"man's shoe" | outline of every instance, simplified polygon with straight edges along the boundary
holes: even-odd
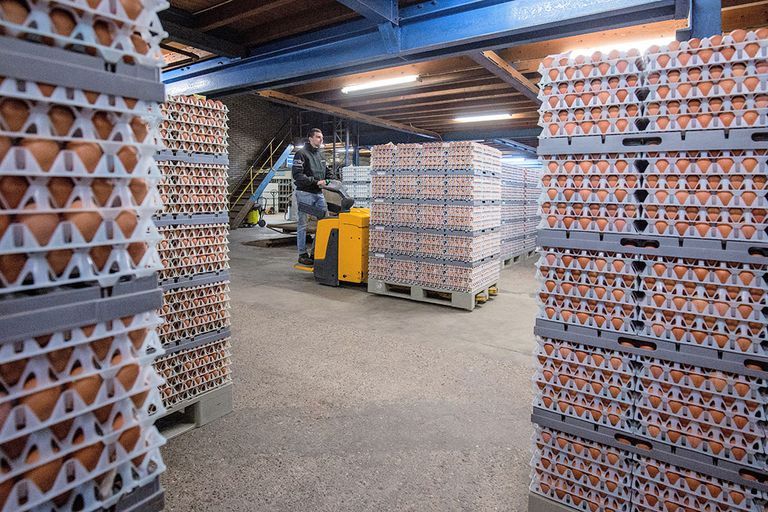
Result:
[[[314,260],[306,253],[302,253],[304,254],[299,255],[298,262],[303,265],[309,266],[313,266],[314,262]]]

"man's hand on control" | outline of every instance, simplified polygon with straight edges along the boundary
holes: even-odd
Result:
[[[326,186],[327,184],[327,180],[319,180],[317,183],[318,186]]]

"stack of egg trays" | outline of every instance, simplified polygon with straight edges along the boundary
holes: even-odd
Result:
[[[227,107],[220,102],[194,96],[170,98],[161,108],[164,120],[160,132],[166,148],[155,156],[163,175],[163,184],[185,185],[188,194],[170,194],[165,197],[164,212],[154,219],[163,238],[159,245],[159,255],[163,266],[160,276],[163,293],[163,303],[159,313],[164,323],[157,329],[166,354],[155,362],[155,368],[167,381],[161,389],[162,398],[169,414],[191,405],[207,392],[231,384],[230,365],[230,318],[228,234],[229,224],[226,190],[228,165],[227,142]],[[213,349],[222,351],[222,356],[209,363],[210,353]],[[199,202],[195,205],[190,204],[189,198],[197,195]],[[211,184],[217,187],[212,195]]]
[[[524,253],[525,233],[525,206],[526,202],[525,181],[525,169],[504,163],[502,167],[501,180],[501,219],[502,228],[501,247],[501,260],[508,260]]]
[[[341,173],[342,182],[348,193],[355,201],[354,207],[370,207],[371,201],[371,166],[354,166],[352,165],[343,167]]]
[[[768,437],[765,426],[768,355],[766,344],[766,279],[768,251],[760,216],[765,196],[765,143],[754,134],[767,131],[759,115],[753,119],[745,112],[734,113],[727,136],[716,121],[705,128],[689,118],[687,128],[702,130],[681,135],[681,131],[643,132],[641,137],[620,135],[551,137],[545,131],[539,148],[547,167],[544,181],[540,271],[540,316],[535,324],[540,346],[533,423],[636,454],[629,504],[636,510],[678,509],[764,510],[768,503]],[[766,33],[737,31],[721,39],[735,50],[721,66],[726,70],[742,66],[742,78],[731,80],[764,90],[765,76],[751,76],[765,62]],[[561,357],[575,359],[577,366],[597,361],[630,376],[620,394],[593,369],[573,371],[560,360],[556,382],[547,366]],[[548,481],[543,487],[537,475],[542,465],[538,454],[534,460],[533,491],[582,510],[592,507],[577,493],[554,490]],[[649,78],[643,71],[677,51],[653,49],[640,64],[639,81]],[[616,70],[618,54],[608,63],[600,56],[576,68]],[[581,97],[560,82],[564,96],[544,101],[581,101]],[[591,96],[616,101],[615,92],[598,88]],[[644,122],[621,126],[629,133],[652,125]],[[691,41],[679,44],[697,60]],[[673,89],[684,89],[685,79],[671,81]],[[749,52],[733,41],[748,40]],[[708,48],[717,37],[697,43]],[[747,54],[746,60],[733,66],[733,60]],[[600,78],[601,87],[614,78]],[[671,118],[681,130],[679,115]],[[562,68],[556,78],[569,75]],[[645,102],[636,105],[644,114]],[[715,87],[732,84],[715,81]]]
[[[498,278],[501,226],[501,210],[500,153],[477,144],[457,143],[441,143],[377,146],[373,148],[371,178],[372,190],[371,225],[369,243],[369,275],[374,279],[394,284],[415,285],[439,291],[473,293],[496,283]]]
[[[535,167],[526,167],[525,171],[524,194],[525,192],[524,207],[524,253],[528,254],[535,250],[537,246],[537,239],[536,234],[541,220],[539,202],[541,194],[541,186],[542,170]]]
[[[150,510],[160,510],[163,495],[158,478],[165,468],[158,449],[165,442],[152,424],[164,410],[157,388],[162,382],[150,364],[162,352],[156,331],[160,293],[154,273],[159,269],[156,229],[147,222],[160,206],[157,182],[159,175],[151,157],[157,148],[156,104],[165,96],[158,72],[162,59],[159,43],[165,37],[156,14],[168,4],[151,0],[130,10],[105,2],[95,5],[75,0],[58,2],[7,3],[0,7],[1,46],[0,73],[0,175],[2,194],[0,201],[0,333],[0,378],[2,385],[0,436],[0,511],[125,509],[137,495],[154,496]]]

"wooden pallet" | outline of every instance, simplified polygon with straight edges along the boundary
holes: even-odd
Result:
[[[531,491],[529,493],[529,499],[528,512],[578,512],[578,510],[569,506],[562,504],[540,495],[535,492]]]
[[[537,254],[537,250],[532,250],[512,257],[505,260],[502,260],[501,264],[501,268],[506,268],[514,264],[528,259],[533,257]]]
[[[167,410],[164,416],[157,421],[156,425],[161,434],[167,439],[171,439],[186,432],[210,423],[233,411],[232,382],[218,388],[210,390],[182,403],[175,405]]]
[[[473,310],[476,305],[485,303],[498,294],[498,284],[493,284],[473,292],[461,292],[441,290],[426,288],[416,285],[410,285],[398,283],[388,283],[384,281],[368,278],[368,292],[376,294],[407,299],[469,310]]]

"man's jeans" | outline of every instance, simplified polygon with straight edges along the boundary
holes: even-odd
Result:
[[[302,211],[302,204],[309,206],[316,210],[327,211],[327,206],[322,192],[317,194],[300,190],[296,190],[297,210],[298,221],[297,226],[297,246],[299,255],[307,253],[306,240],[306,230],[308,218],[308,214]]]

